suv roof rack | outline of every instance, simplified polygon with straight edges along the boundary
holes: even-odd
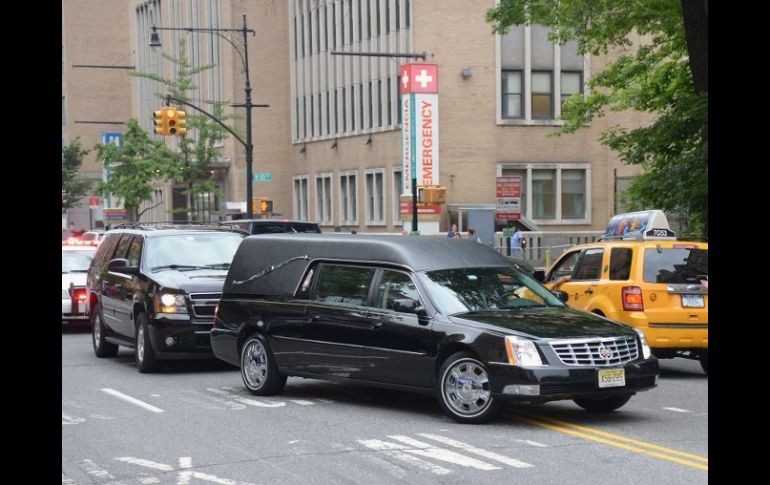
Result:
[[[160,221],[156,222],[140,222],[120,224],[112,229],[127,229],[150,230],[185,229],[217,230],[233,232],[248,233],[240,228],[229,224],[224,224],[218,221]]]

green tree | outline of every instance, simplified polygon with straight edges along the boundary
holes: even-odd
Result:
[[[74,141],[62,148],[62,208],[67,209],[78,207],[82,198],[89,190],[92,184],[90,180],[80,178],[78,172],[83,162],[84,157],[91,151],[82,148],[78,137]]]
[[[606,0],[500,0],[498,6],[488,11],[486,17],[495,32],[505,34],[510,26],[535,23],[552,28],[551,40],[562,44],[574,40],[582,54],[603,55],[612,49],[632,46],[629,35],[636,32],[644,41],[632,52],[623,54],[588,81],[591,91],[588,96],[574,95],[566,101],[561,115],[565,123],[555,135],[574,132],[608,111],[634,110],[655,114],[653,123],[635,129],[613,126],[600,136],[601,142],[618,152],[623,162],[642,166],[644,170],[629,186],[626,202],[635,207],[659,208],[685,219],[684,235],[708,235],[708,206],[707,193],[708,163],[707,0],[648,0],[641,2]]]
[[[110,195],[122,199],[130,222],[137,221],[140,216],[138,209],[142,201],[151,201],[154,188],[152,182],[156,180],[168,179],[174,171],[174,162],[176,155],[161,141],[152,140],[148,134],[139,126],[137,119],[131,119],[121,147],[113,144],[96,144],[96,149],[100,158],[110,173],[108,180],[99,184],[97,191],[102,196]]]
[[[188,135],[184,137],[179,137],[178,152],[172,159],[168,175],[187,187],[188,207],[191,220],[203,216],[202,209],[196,207],[196,196],[205,193],[217,193],[218,189],[210,176],[212,166],[220,157],[220,148],[216,146],[224,140],[226,131],[223,127],[204,115],[199,115],[182,106],[187,115]],[[142,77],[156,81],[165,87],[166,92],[156,93],[157,97],[165,102],[167,94],[187,102],[191,102],[190,92],[198,88],[194,83],[194,77],[201,73],[214,68],[215,64],[192,66],[187,55],[185,40],[180,40],[179,58],[163,53],[163,57],[174,64],[176,69],[176,77],[170,79],[154,73],[131,73],[131,75]],[[216,100],[205,102],[212,106],[211,114],[222,121],[233,117],[223,115],[223,101]]]

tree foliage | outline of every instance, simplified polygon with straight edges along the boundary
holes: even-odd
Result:
[[[703,82],[704,68],[702,50],[708,48],[701,35],[707,29],[699,25],[687,27],[690,35],[686,37],[682,6],[678,0],[648,0],[641,2],[606,0],[500,0],[498,6],[488,11],[486,17],[495,32],[505,34],[510,26],[535,23],[553,28],[550,39],[561,44],[575,40],[581,54],[601,55],[617,47],[625,52],[589,80],[590,93],[586,96],[574,95],[565,102],[561,117],[565,123],[556,134],[572,133],[608,111],[633,110],[655,114],[655,121],[636,129],[614,126],[601,135],[600,141],[619,153],[621,161],[644,167],[643,173],[632,182],[628,190],[627,201],[631,206],[663,209],[673,215],[685,216],[684,235],[708,235],[708,103],[707,82]],[[644,40],[638,48],[632,50],[630,36],[636,32]],[[701,16],[687,16],[702,21],[707,9],[701,9]],[[697,73],[699,81],[697,90],[693,80],[693,72]],[[692,59],[698,59],[698,66],[692,66]],[[688,37],[692,43],[688,48]]]
[[[68,209],[78,207],[82,198],[89,190],[92,184],[90,180],[79,178],[78,171],[82,165],[84,157],[88,154],[90,150],[83,149],[78,138],[62,148],[62,208]]]
[[[137,209],[143,201],[151,201],[154,188],[152,181],[168,179],[174,171],[174,162],[176,155],[161,141],[155,141],[140,127],[136,118],[128,121],[128,128],[123,139],[123,147],[112,144],[97,144],[96,147],[99,157],[110,174],[107,181],[99,184],[97,192],[104,196],[109,195],[122,199],[130,221],[137,221]]]

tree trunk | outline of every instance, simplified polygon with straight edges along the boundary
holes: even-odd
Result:
[[[696,93],[708,93],[708,0],[681,0],[685,31],[685,36],[687,44],[691,70],[693,78]]]

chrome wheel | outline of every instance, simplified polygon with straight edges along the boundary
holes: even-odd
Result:
[[[144,352],[145,348],[144,339],[144,326],[140,325],[138,329],[137,338],[137,351],[136,349],[138,359],[140,362],[144,360]]]
[[[261,388],[266,381],[268,368],[268,361],[266,351],[260,340],[253,339],[248,342],[243,350],[241,366],[242,365],[244,379],[248,387],[255,390]]]
[[[445,403],[449,406],[452,411],[462,416],[471,417],[483,413],[491,403],[491,388],[487,374],[483,366],[477,361],[470,359],[464,359],[455,363],[444,372],[441,389]]]

